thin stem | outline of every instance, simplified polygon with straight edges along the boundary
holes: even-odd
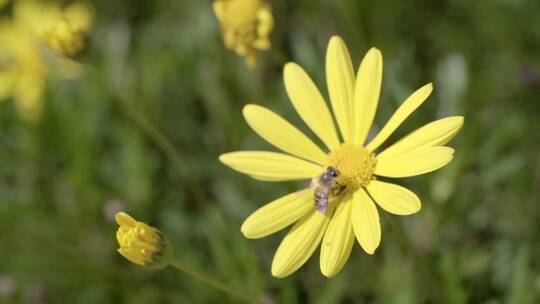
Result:
[[[201,207],[207,204],[207,199],[202,187],[195,178],[193,172],[184,160],[181,154],[174,146],[168,138],[160,132],[160,130],[151,123],[143,114],[136,110],[130,97],[109,79],[96,69],[92,69],[96,75],[105,85],[110,93],[115,97],[114,99],[119,105],[124,114],[131,118],[136,125],[151,139],[174,164],[186,180],[197,204]]]
[[[213,287],[248,302],[258,302],[256,298],[246,295],[234,290],[228,286],[221,282],[205,275],[194,270],[190,268],[184,264],[173,257],[169,263],[172,266],[183,272],[184,272]]]

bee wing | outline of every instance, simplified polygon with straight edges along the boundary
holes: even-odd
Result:
[[[316,197],[315,201],[315,205],[318,210],[325,215],[327,208],[330,193],[330,189],[326,187],[320,187],[315,189],[315,197]]]
[[[314,177],[316,178],[313,178],[308,182],[305,183],[309,183],[308,186],[309,188],[313,188],[317,187],[318,183],[318,177]]]
[[[320,184],[319,182],[320,178],[324,173],[321,174],[315,177],[310,180],[309,180],[308,184],[309,183],[308,187],[311,188],[315,188]]]

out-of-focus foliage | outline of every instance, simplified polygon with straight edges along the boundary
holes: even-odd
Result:
[[[96,13],[86,50],[75,59],[86,66],[79,78],[47,82],[42,119],[32,124],[20,119],[12,102],[0,103],[0,303],[205,303],[238,301],[170,268],[159,271],[145,270],[128,262],[116,252],[114,213],[122,209],[167,234],[178,258],[190,266],[226,282],[237,289],[263,296],[270,303],[535,303],[540,301],[540,194],[540,103],[540,2],[534,0],[360,1],[270,1],[275,21],[271,51],[260,53],[256,69],[247,68],[242,58],[224,47],[210,1],[92,1]],[[303,65],[319,86],[324,89],[324,56],[327,39],[336,33],[342,36],[349,46],[355,67],[370,46],[377,46],[384,55],[383,91],[375,124],[380,128],[405,97],[418,87],[433,80],[435,89],[428,101],[392,137],[389,143],[430,120],[449,115],[464,115],[466,124],[452,144],[457,150],[453,163],[434,174],[401,180],[421,197],[424,206],[419,214],[402,219],[382,214],[384,240],[374,257],[355,249],[347,265],[335,278],[326,279],[320,274],[317,253],[299,272],[281,281],[270,276],[272,254],[284,232],[261,240],[245,240],[238,229],[247,215],[267,202],[306,185],[301,183],[261,183],[225,168],[216,159],[224,151],[271,148],[255,135],[242,119],[241,110],[246,103],[259,103],[276,111],[299,126],[303,125],[287,99],[282,83],[282,66],[291,59]],[[13,2],[1,7],[1,15],[11,15]],[[168,138],[179,154],[173,154],[161,135]]]

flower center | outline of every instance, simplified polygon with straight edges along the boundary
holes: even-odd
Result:
[[[326,167],[332,166],[339,171],[339,175],[336,179],[336,182],[339,188],[342,188],[346,192],[354,191],[361,187],[366,186],[374,178],[373,174],[376,164],[376,159],[374,155],[361,146],[346,143],[330,153],[327,159]]]

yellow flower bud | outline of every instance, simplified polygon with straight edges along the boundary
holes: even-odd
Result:
[[[169,242],[159,230],[144,223],[137,221],[127,214],[123,212],[118,212],[115,217],[116,221],[120,226],[116,234],[117,240],[120,246],[118,252],[127,259],[132,262],[139,265],[154,268],[164,268],[169,264],[172,258],[172,248]]]
[[[274,26],[274,22],[270,6],[266,1],[260,0],[216,0],[213,4],[213,10],[220,24],[221,32],[224,42],[226,48],[233,50],[238,54],[245,57],[248,65],[253,66],[256,64],[257,54],[257,50],[265,50],[269,49],[271,45],[269,36]]]

